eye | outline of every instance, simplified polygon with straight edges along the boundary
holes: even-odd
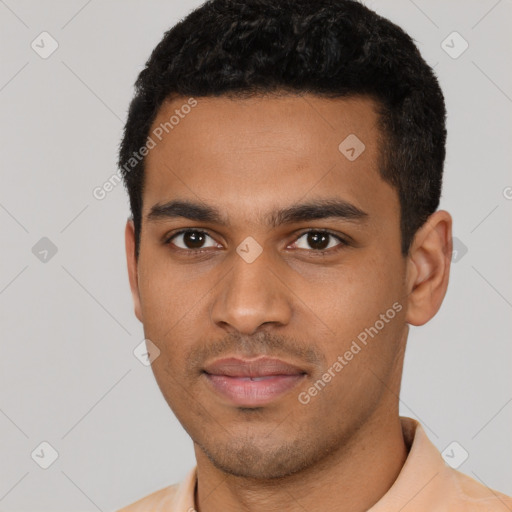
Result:
[[[339,249],[348,244],[339,236],[324,230],[310,230],[301,235],[294,244],[296,248],[309,250],[308,246],[314,250],[312,252],[323,254],[325,252],[334,252],[329,250],[335,247],[335,250]]]
[[[180,249],[187,251],[197,251],[205,248],[204,244],[207,239],[211,240],[215,243],[209,247],[214,247],[218,245],[206,232],[192,229],[186,229],[172,235],[165,242],[165,244],[171,244],[171,243]]]
[[[341,237],[325,230],[310,230],[301,234],[291,247],[295,249],[303,249],[315,255],[322,255],[335,252],[350,244]],[[164,241],[164,245],[172,245],[180,251],[187,255],[192,255],[204,252],[208,248],[223,248],[207,232],[195,229],[183,229],[178,232],[171,235]],[[210,245],[205,245],[209,239],[211,240]]]

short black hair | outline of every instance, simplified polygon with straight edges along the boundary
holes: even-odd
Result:
[[[402,255],[407,255],[416,232],[438,207],[441,193],[446,137],[446,113],[443,95],[433,70],[423,59],[413,41],[401,28],[355,0],[208,0],[165,33],[136,80],[134,97],[131,103],[120,147],[118,164],[129,195],[131,212],[135,228],[135,247],[137,259],[139,254],[144,176],[144,158],[132,158],[146,144],[152,124],[163,102],[174,96],[206,97],[223,95],[239,98],[271,94],[314,94],[321,97],[336,98],[364,95],[377,101],[381,134],[379,170],[381,177],[397,190],[401,213],[400,225]]]

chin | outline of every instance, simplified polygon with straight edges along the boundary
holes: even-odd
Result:
[[[238,477],[259,480],[279,479],[290,476],[305,469],[316,462],[318,458],[318,452],[316,452],[299,440],[285,443],[281,442],[277,445],[263,445],[261,438],[253,440],[230,440],[227,444],[216,443],[212,446],[198,445],[215,467],[225,473]]]

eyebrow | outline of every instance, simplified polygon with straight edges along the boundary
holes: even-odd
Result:
[[[335,198],[319,199],[271,211],[262,218],[267,226],[275,228],[281,225],[291,224],[299,222],[333,218],[349,221],[364,222],[368,216],[367,212],[344,200]],[[186,200],[173,200],[164,204],[155,204],[150,210],[146,217],[148,222],[177,218],[184,218],[195,221],[216,224],[229,227],[229,222],[215,207]]]

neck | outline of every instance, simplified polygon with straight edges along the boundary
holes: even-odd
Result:
[[[302,512],[306,510],[321,510],[327,512],[364,512],[375,504],[391,487],[405,463],[408,451],[404,441],[397,407],[391,416],[389,408],[384,416],[377,411],[354,435],[348,443],[313,466],[288,477],[272,481],[251,480],[227,474],[217,469],[196,445],[198,483],[196,501],[197,512],[225,512],[238,511],[254,512],[264,510],[271,512]]]

